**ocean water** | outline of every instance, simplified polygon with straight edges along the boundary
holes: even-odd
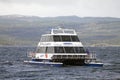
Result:
[[[104,66],[102,67],[94,67],[80,66],[76,66],[58,67],[42,66],[36,65],[32,65],[24,64],[23,61],[25,60],[29,60],[29,58],[27,58],[26,53],[28,51],[33,51],[36,49],[33,47],[0,47],[0,80],[120,80],[120,47],[105,47],[89,48],[90,51],[92,51],[96,52],[98,59],[100,59],[104,64]]]

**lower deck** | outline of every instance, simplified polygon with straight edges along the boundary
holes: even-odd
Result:
[[[64,64],[62,65],[70,65],[81,66],[85,64],[85,59],[53,59],[52,62],[60,62]]]
[[[63,65],[71,65],[80,66],[85,65],[85,59],[55,59],[49,60],[37,59],[32,59],[32,61],[41,62],[52,62],[59,63],[63,63]]]
[[[86,59],[85,55],[54,55],[52,58],[52,62],[60,62],[64,64],[62,65],[78,65],[78,66],[86,64],[85,63],[85,57]]]

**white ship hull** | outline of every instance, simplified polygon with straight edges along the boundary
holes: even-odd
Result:
[[[24,63],[29,64],[39,65],[46,66],[58,67],[62,67],[63,65],[63,63],[53,62],[45,62],[41,61],[43,62],[33,61],[24,61]]]

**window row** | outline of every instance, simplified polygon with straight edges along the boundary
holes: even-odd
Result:
[[[79,38],[77,36],[73,36],[63,35],[59,36],[61,35],[55,35],[53,36],[42,36],[41,38],[41,42],[45,42],[43,41],[47,42],[52,41],[59,42],[63,41],[62,42],[68,41],[66,42],[71,42],[71,41],[75,42],[79,42]]]
[[[83,47],[41,47],[37,49],[37,52],[40,53],[85,53],[85,51]]]

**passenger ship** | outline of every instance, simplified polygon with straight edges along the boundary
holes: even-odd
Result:
[[[35,53],[31,53],[30,52],[29,57],[33,58],[32,59],[31,61],[25,61],[25,63],[34,64],[45,65],[56,66],[73,65],[81,66],[82,65],[87,65],[85,64],[89,65],[91,63],[88,61],[92,60],[96,60],[96,58],[92,53],[92,55],[87,53],[83,47],[83,45],[79,39],[77,33],[76,34],[75,30],[71,29],[65,29],[60,28],[56,29],[52,29],[50,34],[45,34],[41,36],[41,38],[40,42],[39,42]]]

